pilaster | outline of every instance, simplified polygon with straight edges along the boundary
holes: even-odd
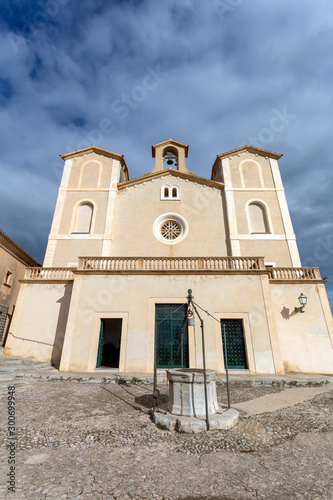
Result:
[[[111,178],[109,190],[107,209],[106,218],[105,228],[103,237],[102,250],[102,256],[110,256],[111,252],[115,214],[117,194],[117,185],[119,181],[121,166],[120,160],[113,160],[112,165]]]
[[[270,158],[270,163],[274,182],[277,194],[278,201],[280,209],[284,227],[289,250],[290,255],[293,267],[301,267],[301,263],[295,236],[290,215],[285,194],[279,169],[277,160]]]
[[[241,256],[240,245],[240,241],[238,235],[238,230],[237,223],[235,206],[234,193],[231,176],[229,158],[225,158],[222,160],[223,176],[225,187],[226,210],[229,229],[230,239],[231,256]]]
[[[269,279],[267,275],[261,275],[261,279],[262,289],[267,321],[270,339],[271,347],[275,370],[275,374],[284,374],[284,367],[279,342],[274,309],[271,295]]]
[[[71,302],[68,316],[68,320],[65,335],[62,351],[61,359],[60,364],[59,371],[69,371],[71,356],[72,346],[74,337],[77,332],[77,322],[79,306],[80,292],[81,290],[82,276],[78,275],[75,275],[73,284],[73,288],[71,298]]]
[[[65,161],[64,169],[60,186],[55,210],[53,220],[49,237],[43,265],[44,267],[48,267],[52,266],[56,245],[56,237],[59,232],[60,224],[64,206],[69,180],[73,160],[70,159]]]
[[[317,286],[318,293],[324,316],[332,346],[333,348],[333,321],[332,314],[327,295],[325,287],[325,285],[323,284],[318,283]]]

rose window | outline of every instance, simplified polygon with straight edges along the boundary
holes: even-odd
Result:
[[[174,245],[178,244],[185,239],[188,233],[188,225],[185,219],[181,215],[174,213],[164,213],[156,218],[153,224],[153,233],[156,238],[162,243],[168,245]]]
[[[178,222],[169,220],[169,221],[164,222],[161,226],[160,230],[163,237],[164,238],[168,240],[174,240],[179,237],[182,233],[182,229],[179,223]]]

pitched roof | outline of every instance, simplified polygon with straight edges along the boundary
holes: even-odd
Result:
[[[28,264],[30,266],[36,267],[40,267],[41,265],[32,257],[19,245],[12,239],[3,231],[0,228],[0,236],[13,246],[16,250],[18,250],[21,255],[22,260]]]
[[[86,148],[61,155],[60,156],[61,158],[65,160],[80,156],[87,155],[85,154],[95,153],[104,156],[119,160],[126,168],[128,174],[128,167],[126,162],[124,156],[117,153],[111,152],[111,151],[100,148],[94,145],[90,147]]]
[[[281,158],[283,155],[266,150],[253,146],[249,145],[245,145],[245,146],[226,152],[216,156],[220,158],[228,156],[232,156],[241,152],[248,152],[256,154],[260,154],[262,156],[267,156],[272,158],[277,159]]]
[[[180,142],[174,140],[170,138],[170,139],[154,145],[152,147],[152,156],[155,157],[155,151],[157,147],[165,145],[174,145],[182,147],[185,149],[185,157],[189,156],[188,155],[188,152],[189,146]]]
[[[217,156],[213,165],[212,170],[212,177],[214,173],[217,165],[221,159],[228,157],[237,155],[241,153],[247,153],[245,152],[256,154],[262,156],[267,157],[278,160],[278,159],[282,157],[283,155],[249,145],[245,145],[245,146],[235,149],[218,155]]]
[[[182,172],[172,168],[167,169],[155,172],[151,172],[140,177],[127,181],[118,184],[118,190],[122,190],[128,187],[162,177],[170,175],[184,179],[188,179],[190,181],[216,188],[222,190],[224,189],[224,184],[221,182],[215,181],[201,177],[200,177],[193,173],[188,173]]]

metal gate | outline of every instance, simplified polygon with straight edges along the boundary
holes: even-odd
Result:
[[[155,328],[156,350],[156,364],[157,368],[183,368],[189,366],[188,343],[187,321],[186,320],[182,346],[181,344],[182,328],[186,310],[186,304],[182,305],[178,304],[156,304],[155,309]]]
[[[228,362],[228,368],[233,369],[247,369],[248,367],[247,362],[242,319],[222,319],[221,322],[222,335],[222,339],[224,358],[225,363],[225,347],[223,335],[223,324],[225,325],[226,333],[227,356]]]

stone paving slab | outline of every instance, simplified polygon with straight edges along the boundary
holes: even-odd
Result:
[[[269,394],[256,399],[232,405],[233,407],[244,412],[254,414],[259,414],[267,412],[273,412],[311,399],[318,394],[324,393],[329,390],[333,390],[333,383],[330,383],[322,387],[290,388],[283,390],[277,394]]]
[[[1,424],[0,445],[0,499],[15,498],[37,500],[79,499],[84,500],[140,500],[144,499],[169,500],[298,500],[333,500],[333,388],[326,384],[320,393],[299,403],[275,411],[258,414],[241,414],[238,424],[230,431],[213,431],[195,435],[175,433],[156,428],[148,414],[152,404],[152,384],[111,384],[30,378],[22,380],[29,383],[16,387],[17,463],[17,492],[13,495],[7,496],[5,479],[7,471],[6,425],[6,387],[0,387],[0,420]],[[274,394],[278,395],[284,392],[284,387],[268,384],[254,385],[248,381],[231,383],[231,398],[232,406]],[[219,405],[226,402],[226,386],[218,383],[217,391]],[[166,402],[168,395],[168,386],[160,383],[161,403]],[[297,389],[285,389],[293,394]]]

